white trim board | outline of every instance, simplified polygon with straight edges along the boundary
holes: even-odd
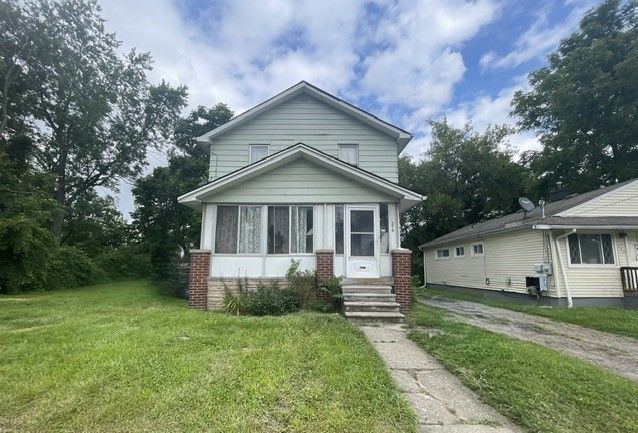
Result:
[[[401,153],[413,136],[408,132],[400,128],[382,120],[371,114],[332,95],[305,81],[302,81],[297,84],[235,117],[224,124],[196,138],[198,142],[205,145],[209,145],[214,138],[228,131],[233,128],[242,124],[266,111],[279,105],[299,95],[304,94],[315,98],[384,133],[390,136],[395,140],[397,147],[397,154]]]

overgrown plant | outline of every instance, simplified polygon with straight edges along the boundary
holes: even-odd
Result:
[[[333,310],[340,310],[342,305],[343,300],[342,285],[342,281],[341,277],[332,276],[321,283],[320,290],[325,293],[330,297],[331,302]]]
[[[223,306],[226,311],[232,314],[239,315],[253,315],[257,316],[270,315],[280,315],[298,311],[300,306],[299,297],[296,291],[289,289],[281,289],[277,281],[273,281],[267,286],[260,282],[255,290],[248,290],[248,281],[237,278],[237,293],[234,293],[224,281],[224,291]]]

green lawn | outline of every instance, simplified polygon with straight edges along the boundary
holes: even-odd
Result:
[[[585,307],[577,307],[570,309],[563,307],[539,307],[535,305],[525,304],[518,302],[495,299],[486,295],[454,292],[450,290],[430,288],[417,288],[416,295],[428,298],[439,296],[448,298],[465,300],[541,316],[564,322],[571,323],[607,332],[638,338],[638,310],[615,308]]]
[[[577,433],[608,432],[638,432],[638,384],[580,360],[533,343],[524,342],[455,321],[444,310],[416,304],[409,320],[413,327],[408,336],[438,359],[467,385],[478,393],[482,399],[519,424],[535,432],[573,432]],[[431,337],[419,330],[419,326],[439,328],[444,333]]]
[[[411,432],[416,430],[416,419],[409,405],[397,390],[378,356],[359,331],[338,315],[303,313],[279,317],[236,317],[223,314],[188,310],[184,301],[160,295],[149,282],[137,281],[108,284],[69,291],[0,297],[0,432],[234,432],[302,431],[307,432]]]

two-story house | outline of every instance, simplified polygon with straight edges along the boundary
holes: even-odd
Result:
[[[202,211],[201,249],[191,253],[190,306],[202,308],[219,308],[223,292],[221,281],[232,284],[238,277],[252,281],[284,277],[292,259],[300,261],[301,269],[316,269],[320,277],[342,276],[345,283],[360,286],[385,285],[405,310],[403,290],[409,290],[410,278],[410,252],[400,248],[399,213],[423,200],[423,196],[398,185],[397,157],[412,138],[411,134],[306,82],[301,82],[196,139],[210,150],[209,182],[179,197],[179,202]]]

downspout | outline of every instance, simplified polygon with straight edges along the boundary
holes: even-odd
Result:
[[[572,234],[576,233],[576,229],[573,229],[569,232],[558,236],[554,238],[555,245],[558,257],[558,261],[560,266],[565,286],[566,295],[568,304],[568,308],[573,308],[573,303],[570,290],[569,285],[567,274],[563,260],[559,240],[563,239]]]

